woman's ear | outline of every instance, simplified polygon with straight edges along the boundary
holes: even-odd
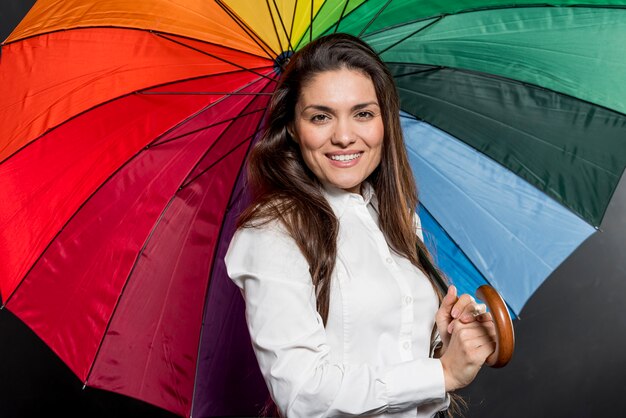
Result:
[[[294,132],[295,131],[294,128],[293,123],[289,123],[286,128],[288,134],[291,138],[293,141],[298,142],[296,136]]]

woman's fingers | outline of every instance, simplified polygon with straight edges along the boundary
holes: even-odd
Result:
[[[452,310],[452,315],[453,319],[457,319],[464,323],[468,323],[476,321],[487,321],[491,320],[491,317],[479,318],[478,317],[485,314],[487,309],[485,304],[476,303],[474,299],[469,294],[463,294],[455,304]],[[452,325],[451,322],[448,326],[448,332],[452,333]]]
[[[485,314],[479,315],[480,319],[467,323],[457,320],[452,321],[449,326],[449,332],[452,333],[456,330],[465,329],[473,329],[477,330],[482,333],[487,333],[495,337],[495,324],[492,319],[489,313]]]
[[[450,333],[447,332],[449,325],[453,319],[451,313],[453,307],[457,301],[457,290],[455,286],[451,285],[443,299],[435,317],[436,320],[437,330],[442,340],[443,346],[443,352],[449,343]]]
[[[460,296],[459,295],[458,299],[452,308],[451,313],[452,317],[456,319],[460,317],[463,313],[467,305],[472,304],[470,303],[475,303],[474,298],[468,294],[464,294]]]
[[[442,301],[441,305],[436,317],[438,329],[445,347],[448,345],[450,335],[453,331],[455,326],[454,324],[457,320],[464,324],[475,322],[488,323],[492,321],[492,315],[486,312],[486,305],[477,303],[471,295],[465,293],[457,298],[457,290],[454,286],[450,286],[447,293]],[[447,333],[441,332],[446,330]]]
[[[442,301],[440,309],[445,312],[450,316],[452,316],[451,312],[455,304],[458,300],[457,295],[457,290],[454,285],[450,285],[447,292]]]
[[[474,322],[466,324],[456,321],[457,323],[457,328],[455,331],[456,336],[464,352],[468,359],[476,364],[483,365],[496,350],[496,339],[495,324],[492,322]]]
[[[469,322],[474,320],[476,316],[485,313],[487,308],[485,304],[478,304],[470,294],[464,294],[459,297],[452,310],[452,317],[455,319],[460,319],[465,322]]]
[[[477,316],[486,313],[487,308],[485,304],[479,304],[473,301],[465,305],[464,309],[458,318],[463,322],[470,322],[475,321]]]
[[[472,342],[475,344],[475,353],[477,360],[484,364],[490,356],[495,352],[496,348],[496,343],[493,338],[487,337],[481,337]]]

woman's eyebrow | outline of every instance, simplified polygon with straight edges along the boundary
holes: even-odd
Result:
[[[358,104],[352,107],[351,110],[353,111],[362,109],[372,105],[379,107],[379,106],[378,102],[374,101],[373,101],[365,103],[359,104]]]
[[[315,110],[324,111],[324,112],[333,113],[334,111],[335,110],[328,106],[312,104],[307,106],[302,109],[302,112],[306,111],[307,109],[311,108]],[[379,107],[379,105],[376,101],[372,101],[370,102],[362,103],[352,106],[351,111],[354,111],[362,109],[372,105]]]
[[[302,109],[302,113],[309,109],[311,109],[325,112],[332,113],[333,111],[333,109],[327,106],[312,104],[314,105],[309,105],[305,107]]]

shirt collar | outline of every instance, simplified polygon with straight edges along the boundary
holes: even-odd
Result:
[[[370,202],[375,203],[376,197],[373,187],[368,182],[364,182],[361,187],[362,194],[352,193],[329,184],[324,184],[322,188],[323,195],[325,196],[337,218],[341,217],[344,212],[346,207],[353,205],[362,205],[367,206]]]

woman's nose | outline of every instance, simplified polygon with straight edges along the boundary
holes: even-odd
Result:
[[[346,147],[355,142],[356,136],[354,131],[351,126],[350,121],[342,120],[338,120],[334,131],[332,139],[332,143],[339,146]]]

